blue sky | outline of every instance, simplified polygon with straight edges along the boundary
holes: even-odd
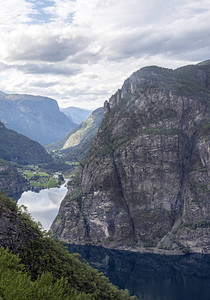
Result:
[[[52,97],[56,99],[62,107],[75,106],[93,109],[102,105],[116,90],[122,86],[124,80],[139,68],[149,65],[156,65],[173,68],[209,59],[210,47],[210,0],[204,0],[146,0],[88,0],[46,0],[24,0],[13,0],[1,1],[0,19],[0,90],[10,93],[27,93]]]

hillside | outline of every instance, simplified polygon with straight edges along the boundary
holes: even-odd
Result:
[[[136,299],[136,297],[130,297],[128,291],[121,290],[109,283],[108,279],[104,277],[102,273],[90,267],[86,262],[82,262],[78,259],[78,255],[70,254],[62,247],[60,243],[47,237],[40,229],[37,223],[33,222],[28,214],[5,196],[0,193],[0,247],[0,284],[1,296],[5,299],[23,300],[32,299],[73,300],[108,299],[123,300]],[[13,252],[9,254],[9,250]],[[19,254],[18,258],[15,254]]]
[[[210,230],[209,181],[210,163],[209,158],[210,112],[209,108],[210,100],[210,65],[208,61],[198,65],[192,65],[173,70],[153,66],[143,68],[132,74],[124,83],[121,89],[114,94],[104,106],[104,117],[91,149],[83,162],[74,181],[61,205],[59,213],[52,226],[53,235],[63,241],[70,243],[99,245],[110,248],[173,254],[185,252],[210,253]]]
[[[35,164],[52,162],[52,158],[39,143],[32,140],[12,130],[6,128],[3,123],[0,122],[0,158],[9,161],[24,165],[31,164]]]
[[[22,193],[24,191],[28,188],[28,184],[25,178],[18,172],[16,167],[12,164],[7,161],[0,159],[0,191],[2,191],[6,193],[7,195],[12,196],[16,194]]]
[[[68,132],[76,126],[76,124],[69,120],[66,115],[60,112],[57,102],[53,99],[45,97],[28,95],[20,94],[0,94],[0,121],[4,123],[7,128],[12,129],[42,144],[42,145],[52,143],[57,141],[65,136],[67,132]]]
[[[56,143],[46,146],[47,151],[53,151],[52,154],[56,156],[62,157],[64,161],[80,162],[85,156],[91,148],[92,141],[96,135],[99,127],[101,123],[103,116],[103,108],[98,108],[89,116],[87,120],[83,121],[81,124],[71,131],[62,139]]]

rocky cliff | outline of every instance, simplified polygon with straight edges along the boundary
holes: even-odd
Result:
[[[105,115],[93,145],[61,206],[59,213],[52,226],[53,235],[68,243],[101,245],[105,247],[138,251],[163,252],[167,253],[194,252],[210,253],[209,173],[210,169],[209,155],[210,115],[209,109],[210,97],[210,62],[203,63],[172,70],[153,66],[140,69],[127,79],[120,90],[105,103]]]

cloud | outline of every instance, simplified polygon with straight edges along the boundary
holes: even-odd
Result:
[[[30,21],[31,20],[30,15],[30,14],[34,12],[33,7],[33,5],[27,1],[23,0],[18,0],[18,4],[13,0],[9,0],[5,1],[1,0],[0,3],[1,7],[0,12],[0,25],[12,27],[17,25],[26,23]]]
[[[38,0],[21,0],[17,3],[13,0],[7,0],[2,7],[0,14],[0,37],[1,41],[0,54],[0,83],[0,89],[18,92],[37,93],[53,97],[67,106],[72,104],[82,106],[89,105],[95,108],[105,100],[121,86],[123,82],[131,73],[144,66],[154,64],[171,68],[208,59],[210,51],[209,39],[210,23],[210,2],[206,0],[146,0],[123,0],[119,1],[109,0]]]
[[[42,28],[42,26],[31,26],[24,31],[20,30],[14,30],[9,36],[7,35],[2,36],[3,43],[5,43],[7,47],[5,51],[6,51],[5,58],[9,61],[35,61],[54,62],[58,62],[62,61],[75,54],[82,50],[86,49],[89,42],[89,38],[85,36],[81,36],[80,34],[75,34],[74,30],[50,29],[46,28]]]
[[[72,76],[77,74],[80,72],[81,68],[78,67],[80,66],[74,67],[72,67],[68,65],[64,65],[60,64],[59,65],[55,64],[26,64],[24,65],[13,65],[12,67],[27,74],[48,74],[55,75]]]
[[[56,86],[59,82],[58,81],[56,82],[45,82],[39,81],[32,84],[34,85],[32,86],[42,88],[47,88]]]

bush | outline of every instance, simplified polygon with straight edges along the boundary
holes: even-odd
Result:
[[[111,299],[119,300],[136,299],[136,297],[130,297],[128,290],[120,290],[109,282],[105,276],[97,270],[92,268],[88,263],[79,260],[78,255],[70,254],[62,245],[59,241],[50,238],[45,232],[41,231],[39,224],[33,221],[28,213],[22,208],[18,208],[15,202],[12,202],[8,197],[0,194],[0,207],[12,214],[24,224],[24,236],[30,231],[30,235],[25,245],[24,243],[18,257],[13,256],[8,250],[1,249],[0,266],[1,266],[0,273],[0,298],[11,300],[20,299],[57,299],[94,299],[98,300],[102,299],[106,300]],[[15,227],[10,230],[16,231]],[[17,285],[17,292],[14,292]],[[20,265],[21,262],[25,266]],[[19,298],[15,297],[19,294]]]

